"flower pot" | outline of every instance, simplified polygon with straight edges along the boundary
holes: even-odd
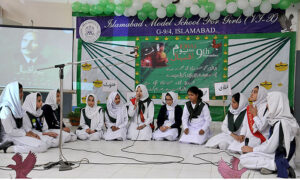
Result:
[[[80,118],[76,117],[70,117],[69,119],[72,126],[79,126],[80,122]]]

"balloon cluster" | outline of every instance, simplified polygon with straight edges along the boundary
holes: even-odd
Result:
[[[203,18],[208,17],[213,20],[219,19],[220,15],[227,16],[229,13],[236,17],[242,15],[247,16],[251,16],[255,12],[267,13],[271,11],[272,8],[277,9],[279,8],[283,10],[287,9],[292,3],[299,3],[300,0],[180,0],[179,3],[173,4],[173,0],[100,0],[80,0],[72,3],[72,10],[76,13],[85,13],[93,16],[104,15],[112,15],[119,16],[123,15],[127,17],[132,16],[137,16],[140,20],[144,20],[148,18],[152,20],[159,18],[171,17],[173,16],[190,18],[194,15],[198,15]]]

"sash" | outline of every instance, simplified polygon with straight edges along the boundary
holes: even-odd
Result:
[[[247,113],[249,128],[251,132],[253,135],[261,140],[261,144],[262,143],[266,141],[266,138],[258,131],[257,130],[254,134],[253,130],[254,132],[253,127],[254,121],[253,116],[249,111],[250,106],[248,106],[247,109]]]
[[[139,115],[140,113],[141,122],[143,122],[144,124],[145,120],[143,113],[143,109],[142,108],[138,108],[139,112],[140,110]],[[133,105],[135,105],[136,99],[137,98],[133,98],[129,100],[131,101]],[[145,102],[146,101],[147,101],[147,105],[149,105],[151,101],[152,100],[149,101],[148,99],[150,98],[146,99],[145,101],[141,101],[140,104]],[[152,123],[150,123],[150,127],[151,127],[153,131],[154,129],[154,124]]]

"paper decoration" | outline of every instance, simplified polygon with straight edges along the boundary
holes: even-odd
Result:
[[[219,82],[221,83],[216,83],[214,84],[215,90],[215,94],[216,96],[220,96],[231,95],[231,86],[230,82]]]

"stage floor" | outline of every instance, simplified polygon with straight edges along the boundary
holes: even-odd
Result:
[[[221,158],[230,163],[231,156],[223,152],[218,154],[213,154],[221,151],[214,149],[206,148],[200,145],[184,144],[178,142],[158,141],[139,141],[135,143],[133,147],[128,148],[127,151],[133,151],[141,153],[164,154],[180,156],[185,159],[180,163],[175,163],[183,160],[179,157],[169,157],[160,155],[153,155],[133,154],[121,151],[122,148],[132,145],[134,141],[79,141],[67,143],[63,145],[63,154],[68,161],[79,161],[84,158],[88,159],[90,163],[115,163],[117,164],[82,164],[77,168],[78,164],[74,165],[74,169],[67,171],[59,171],[57,166],[47,170],[35,170],[31,171],[28,177],[33,178],[222,178],[218,171],[217,166],[212,164],[208,164],[205,160],[213,162],[218,162]],[[44,164],[50,161],[57,161],[59,152],[58,148],[51,148],[45,153],[37,154],[37,164]],[[258,171],[248,170],[243,174],[242,178],[276,178],[276,174],[268,175],[261,175]],[[13,153],[4,154],[2,150],[0,153],[0,167],[15,163],[12,159]],[[131,159],[104,156],[104,154],[134,158],[137,160],[147,162],[173,162],[169,164],[149,164],[141,163]],[[15,171],[9,170],[0,170],[0,178],[16,178]],[[197,155],[204,160],[193,157],[193,154],[206,153],[208,154]],[[300,178],[300,165],[296,170],[297,178]],[[79,149],[80,151],[68,149],[68,148]],[[198,165],[185,164],[183,163],[194,163]],[[120,163],[135,163],[133,164],[118,164]],[[95,151],[95,153],[83,151]],[[97,153],[96,151],[99,151],[105,154]],[[42,166],[36,169],[43,169]],[[23,158],[25,160],[25,153]],[[207,163],[205,164],[198,164],[200,163]],[[85,163],[86,161],[81,162]]]

